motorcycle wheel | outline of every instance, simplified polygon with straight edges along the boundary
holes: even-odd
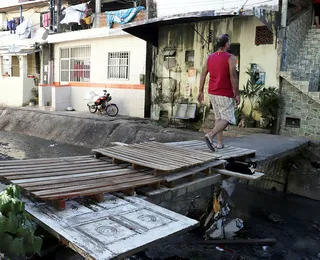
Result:
[[[117,115],[119,110],[117,106],[118,105],[112,104],[111,104],[106,107],[106,111],[107,115],[110,115],[108,116],[113,117]]]
[[[88,106],[90,114],[91,113],[96,113],[97,109],[97,106],[93,105],[89,106]]]

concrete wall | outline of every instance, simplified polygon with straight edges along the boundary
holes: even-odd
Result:
[[[284,50],[284,52],[282,58],[282,65],[281,69],[282,71],[286,71],[287,70],[287,66],[295,61],[296,61],[297,55],[297,51],[301,48],[303,41],[304,41],[309,29],[311,28],[311,24],[313,20],[313,9],[310,5],[310,8],[307,10],[300,16],[291,22],[287,28],[286,37],[286,44]]]
[[[201,37],[208,39],[209,31],[212,30],[214,37],[222,33],[228,33],[231,38],[231,43],[240,43],[240,89],[246,83],[248,78],[245,72],[250,67],[250,63],[256,63],[261,71],[266,71],[266,86],[278,87],[277,70],[277,52],[275,48],[275,44],[263,45],[259,46],[255,45],[255,27],[264,25],[255,17],[244,17],[240,18],[234,18],[220,19],[215,21],[199,23],[195,24],[195,28],[201,35],[200,37],[189,24],[161,28],[160,33],[158,54],[156,58],[156,74],[160,81],[162,77],[169,77],[169,72],[164,65],[164,58],[163,54],[166,49],[171,48],[176,50],[176,54],[177,66],[170,71],[170,76],[177,81],[177,94],[184,98],[188,98],[190,102],[196,102],[198,91],[200,78],[202,67],[206,61],[208,55],[212,53],[213,49],[213,42],[208,46]],[[192,86],[192,97],[184,95],[185,90],[188,86],[188,65],[185,61],[185,50],[195,50],[194,67],[196,71],[196,79]],[[165,96],[170,95],[169,79],[162,79],[162,88]],[[208,96],[205,96],[205,103],[209,104]],[[169,105],[165,105],[164,108],[170,110]],[[207,91],[207,84],[204,90]]]
[[[44,86],[46,87],[40,86],[38,87],[39,93],[39,107],[42,107],[47,106],[48,102],[49,102],[50,107],[52,103],[52,88],[55,86],[51,85],[53,86]]]
[[[52,90],[52,108],[55,110],[66,110],[67,107],[72,106],[71,99],[72,94],[71,87],[53,87]]]
[[[70,105],[79,111],[87,111],[86,101],[85,98],[91,90],[97,93],[102,92],[102,89],[107,89],[111,94],[112,98],[112,102],[116,103],[119,107],[119,114],[133,116],[144,117],[145,86],[140,81],[140,74],[145,74],[146,48],[146,42],[130,35],[124,35],[113,37],[107,37],[99,39],[83,40],[72,42],[56,43],[54,55],[55,59],[54,68],[54,77],[55,85],[60,85],[60,49],[64,48],[80,46],[91,46],[90,75],[90,82],[63,82],[63,84],[71,85],[68,103],[64,96],[64,102],[56,106],[56,109],[61,108],[61,104],[66,104]],[[107,78],[108,52],[117,52],[120,51],[129,51],[129,80],[111,80]],[[64,91],[57,90],[53,96],[56,96],[58,100],[62,98],[60,95],[64,95]]]
[[[309,139],[320,141],[320,104],[313,100],[309,97],[301,92],[295,87],[286,81],[284,79],[282,82],[282,94],[284,98],[284,109],[283,113],[280,134],[284,135],[296,137],[306,137]],[[290,127],[285,125],[286,119],[287,117],[300,119],[300,127]]]
[[[23,79],[19,77],[10,77],[2,78],[1,76],[0,81],[0,105],[7,106],[22,106],[23,102]]]

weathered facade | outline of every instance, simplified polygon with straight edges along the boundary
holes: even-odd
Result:
[[[207,58],[214,50],[214,42],[216,36],[223,33],[229,33],[232,43],[231,50],[238,59],[239,82],[241,87],[246,83],[247,79],[246,70],[250,68],[251,64],[256,64],[261,72],[265,72],[265,86],[272,87],[278,87],[277,72],[277,50],[275,46],[276,41],[276,37],[269,38],[268,44],[257,44],[256,30],[259,26],[264,27],[263,23],[253,16],[239,17],[222,18],[206,22],[200,22],[193,24],[186,24],[170,26],[161,28],[159,34],[159,44],[155,60],[155,76],[158,82],[152,86],[152,99],[153,103],[152,116],[155,119],[159,117],[160,111],[167,111],[169,116],[174,116],[176,111],[172,111],[173,107],[182,102],[196,103],[198,94],[200,77],[202,68]],[[205,95],[205,104],[209,105],[209,100],[207,95]]]

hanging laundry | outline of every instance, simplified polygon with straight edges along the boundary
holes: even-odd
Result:
[[[31,19],[26,19],[19,25],[18,25],[16,29],[17,33],[22,41],[23,38],[24,39],[28,38],[30,36],[32,28],[32,24]]]
[[[7,24],[8,26],[8,30],[9,28],[11,35],[13,31],[15,35],[16,31],[16,22],[13,18],[13,20],[9,20]]]
[[[48,13],[50,12],[46,13],[42,15],[42,19],[43,27],[48,27],[50,26],[50,22],[51,18],[50,17],[50,13]]]
[[[72,6],[69,7],[62,11],[65,16],[64,19],[59,23],[61,24],[78,23],[80,26],[80,20],[83,18],[87,5],[85,2],[84,4],[80,4]]]
[[[110,29],[112,27],[113,23],[121,24],[125,24],[130,22],[140,11],[145,10],[145,7],[141,6],[137,6],[139,7],[133,8],[120,10],[114,11],[109,11],[105,12],[106,16],[107,25]]]

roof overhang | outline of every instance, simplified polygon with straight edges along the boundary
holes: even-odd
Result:
[[[48,0],[37,0],[35,1],[22,3],[0,7],[0,13],[4,13],[17,10],[21,7],[20,6],[24,9],[25,8],[42,7],[49,6],[48,4]]]
[[[230,17],[239,15],[235,12],[227,12],[223,13],[221,12],[217,13],[217,12],[213,10],[210,11],[195,12],[164,17],[157,18],[153,18],[125,26],[122,28],[124,31],[133,35],[150,43],[156,47],[158,47],[159,28],[167,26],[182,24],[199,22],[208,21]],[[254,15],[251,11],[250,13],[245,15]]]
[[[0,56],[23,56],[35,53],[40,52],[40,49],[23,49],[25,50],[21,50],[18,52],[11,52],[7,50],[0,50]]]

